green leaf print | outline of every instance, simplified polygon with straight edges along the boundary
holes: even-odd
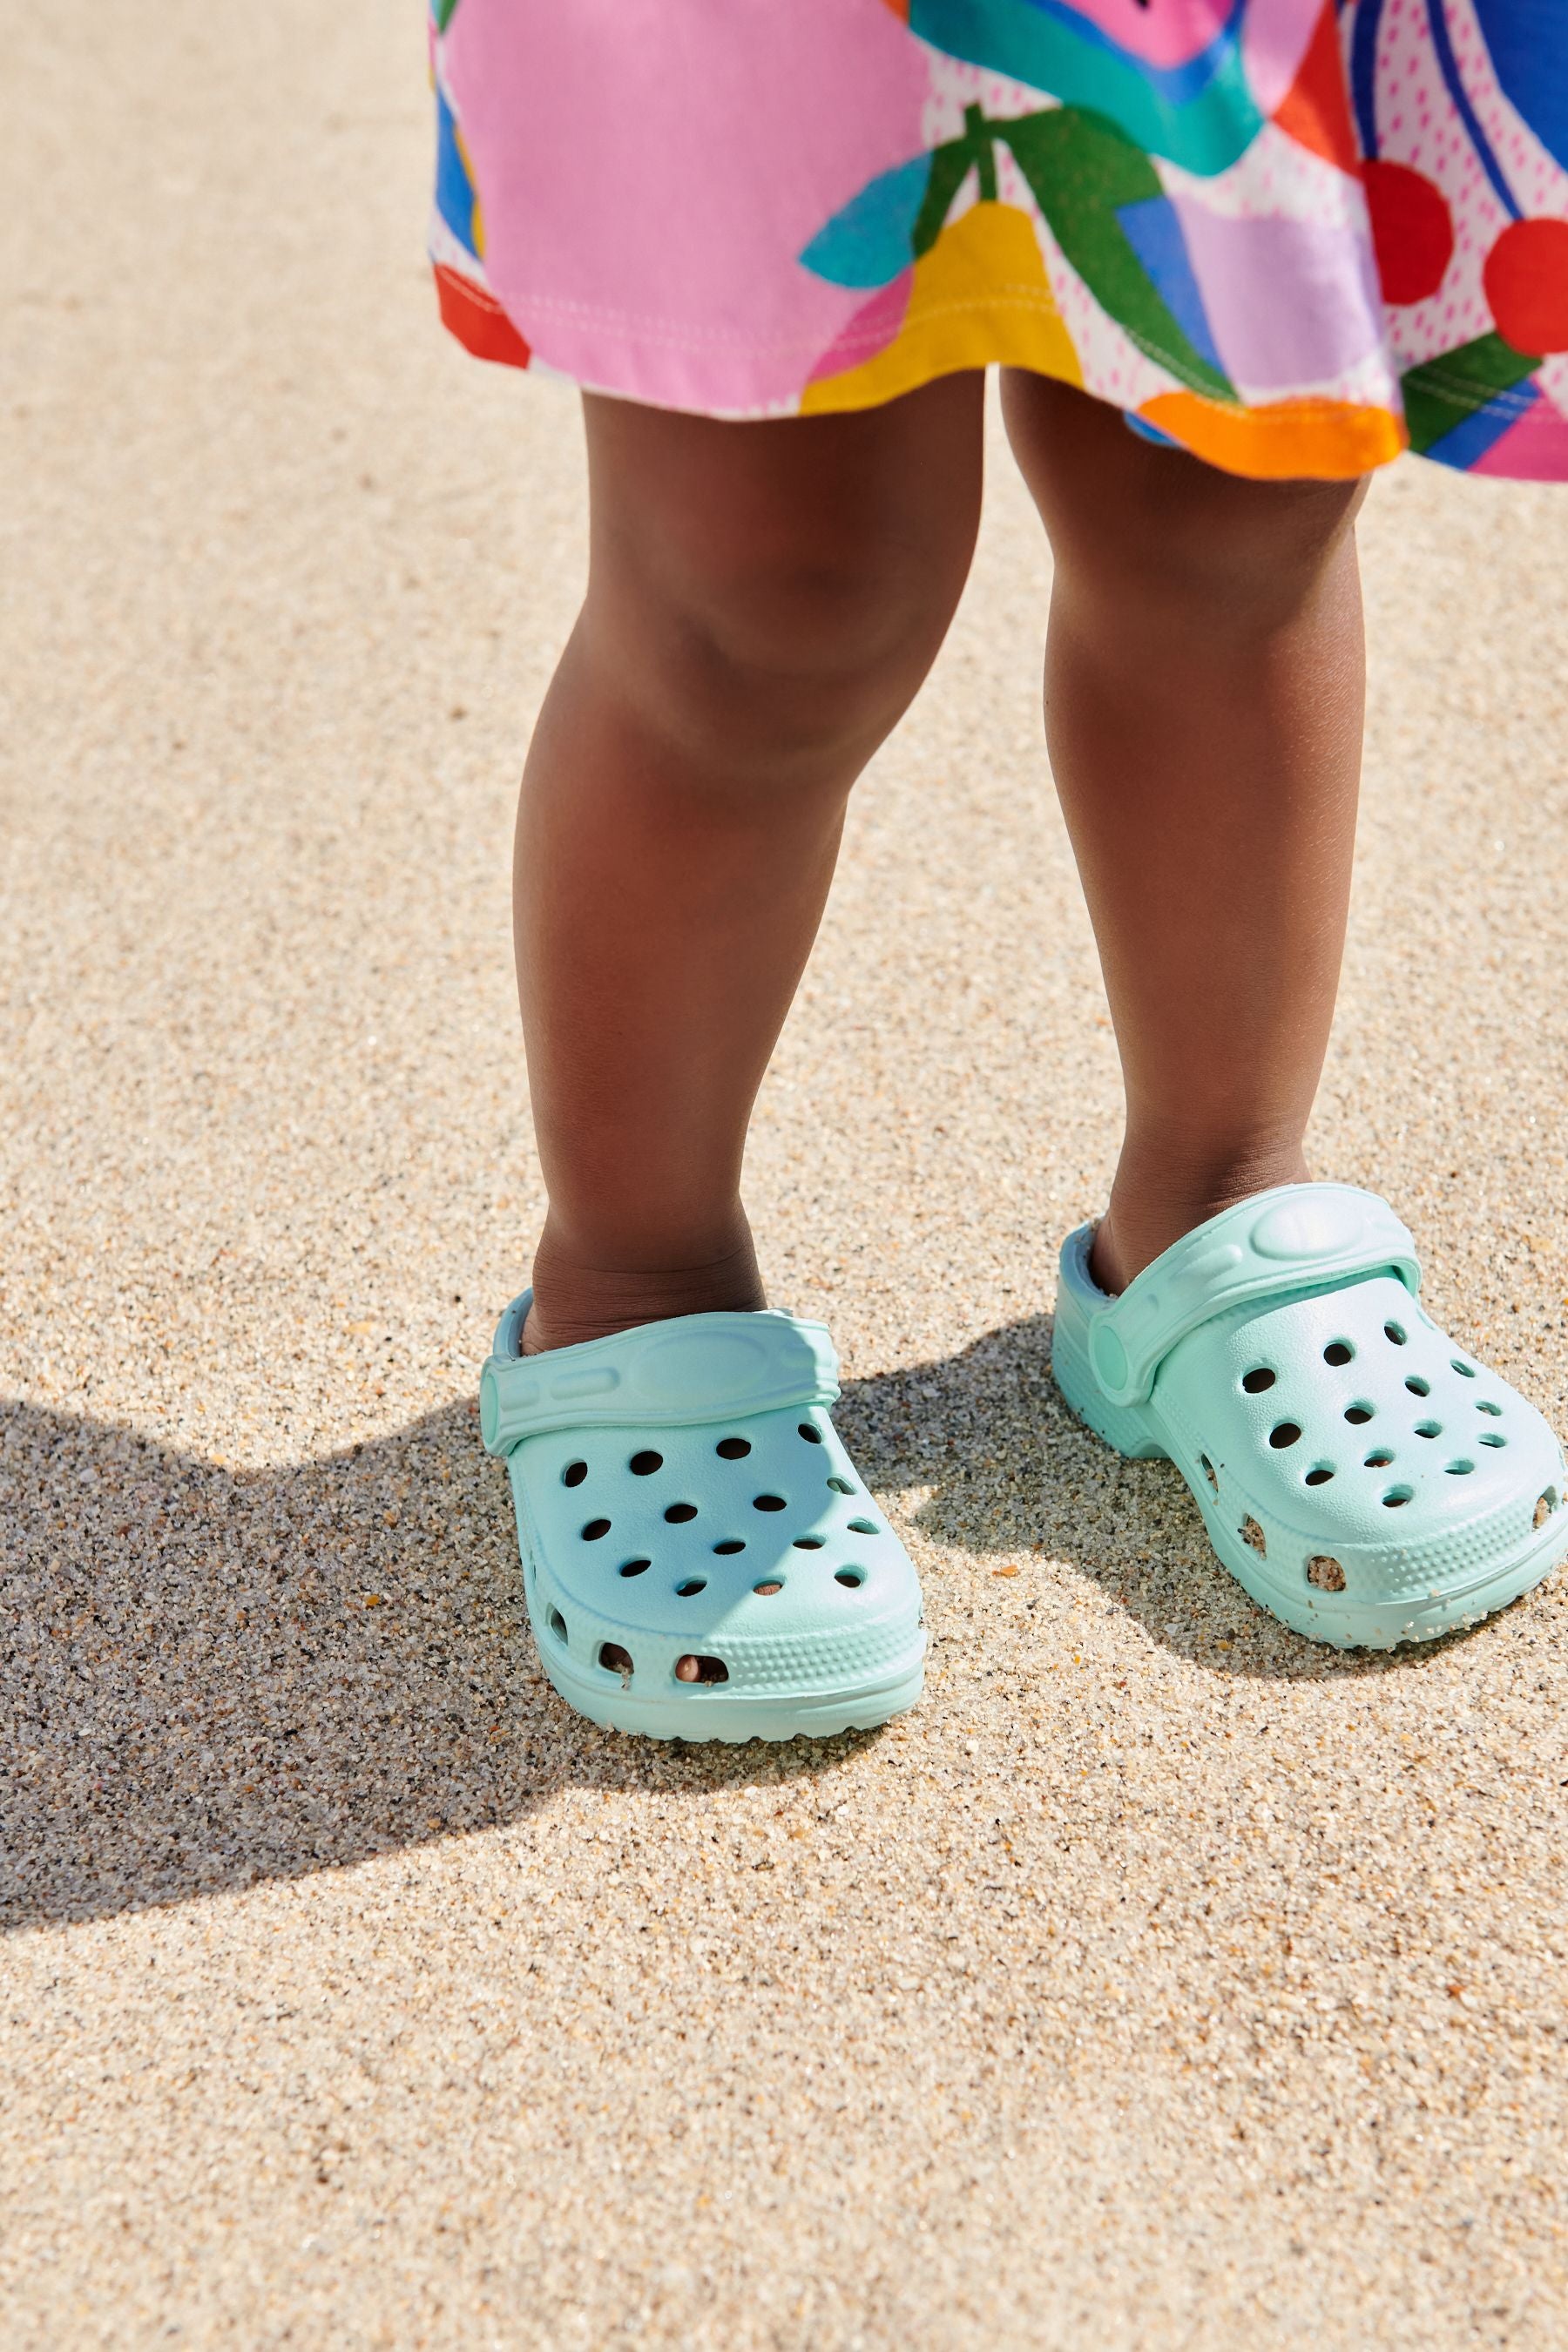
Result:
[[[931,248],[940,234],[960,186],[976,161],[973,141],[967,135],[937,147],[931,153],[930,176],[924,197],[915,222],[911,238],[913,256],[917,259]]]
[[[1063,254],[1105,311],[1149,357],[1201,395],[1239,405],[1237,393],[1229,379],[1194,347],[1158,290],[1116,216],[1121,208],[1163,196],[1163,186],[1150,159],[1104,119],[1084,109],[1063,107],[990,126],[1010,147]]]

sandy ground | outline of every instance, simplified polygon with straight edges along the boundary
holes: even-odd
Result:
[[[1215,1565],[1173,1472],[1117,1463],[1067,1416],[1045,1369],[1057,1239],[1102,1199],[1118,1128],[1117,1076],[1084,917],[1036,736],[1046,557],[1000,456],[974,583],[934,684],[863,788],[827,928],[761,1108],[749,1189],[776,1298],[831,1318],[847,1365],[845,1434],[922,1566],[935,1643],[927,1703],[889,1734],[775,1751],[656,1751],[575,1721],[542,1684],[523,1617],[502,1475],[479,1454],[470,1398],[494,1313],[519,1283],[540,1203],[513,1022],[504,887],[512,778],[582,572],[582,471],[570,396],[468,363],[437,334],[420,254],[427,137],[416,11],[62,0],[7,9],[3,389],[0,1486],[6,1924],[0,1979],[0,2335],[8,2347],[1558,2347],[1567,2336],[1564,1580],[1436,1653],[1346,1662],[1265,1621]],[[1435,1307],[1563,1424],[1568,1402],[1563,497],[1405,468],[1378,489],[1363,532],[1375,646],[1367,803],[1349,981],[1314,1143],[1321,1170],[1387,1191],[1421,1234]]]

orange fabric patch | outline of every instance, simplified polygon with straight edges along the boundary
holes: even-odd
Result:
[[[1184,391],[1156,395],[1140,407],[1138,415],[1205,461],[1234,474],[1258,479],[1352,479],[1393,460],[1407,445],[1402,422],[1386,409],[1329,400],[1290,400],[1245,410],[1220,405]]]

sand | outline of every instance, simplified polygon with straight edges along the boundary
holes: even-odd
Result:
[[[505,887],[512,779],[582,578],[584,486],[571,395],[472,364],[437,333],[422,258],[427,105],[416,11],[67,0],[8,14],[3,380],[0,1480],[6,1938],[0,1949],[0,2334],[7,2347],[1557,2347],[1567,2336],[1564,1580],[1467,1638],[1394,1658],[1342,1659],[1265,1620],[1215,1564],[1175,1474],[1115,1461],[1067,1415],[1046,1370],[1057,1241],[1102,1200],[1118,1134],[1118,1079],[1088,931],[1037,734],[1047,556],[999,449],[974,582],[934,682],[861,789],[826,929],[761,1106],[748,1187],[774,1298],[831,1319],[847,1363],[844,1433],[922,1569],[934,1641],[926,1703],[888,1734],[772,1750],[658,1750],[576,1721],[543,1685],[523,1617],[503,1475],[479,1451],[471,1397],[494,1315],[521,1281],[541,1202],[514,1027]],[[1366,804],[1347,986],[1312,1146],[1321,1171],[1385,1191],[1419,1232],[1434,1307],[1559,1423],[1568,1423],[1564,778],[1568,496],[1407,467],[1378,487],[1363,530],[1373,650]]]

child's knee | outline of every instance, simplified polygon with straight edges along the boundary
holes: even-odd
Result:
[[[1013,446],[1050,532],[1058,565],[1069,585],[1105,597],[1123,614],[1144,612],[1194,629],[1212,629],[1232,620],[1250,629],[1286,619],[1310,593],[1349,532],[1367,487],[1363,481],[1252,480],[1224,473],[1184,453],[1151,446],[1131,432],[1120,413],[1062,386],[1011,385],[1006,416]]]
[[[639,564],[605,589],[600,606],[640,688],[677,733],[696,735],[730,756],[825,753],[886,730],[912,697],[939,646],[962,583],[962,568],[901,560],[885,545],[859,543],[838,527],[783,529],[758,541],[739,540],[718,517],[708,530],[694,524],[652,564]]]
[[[1136,507],[1112,558],[1129,570],[1142,572],[1151,591],[1212,621],[1232,614],[1250,625],[1286,618],[1310,595],[1348,534],[1365,487],[1356,482],[1241,480],[1192,461],[1178,460],[1180,479],[1163,485]]]
[[[595,518],[589,593],[590,623],[614,648],[619,676],[658,720],[731,762],[867,744],[894,722],[929,667],[963,586],[977,524],[981,474],[979,385],[950,382],[879,415],[731,426],[596,403],[588,411]]]

